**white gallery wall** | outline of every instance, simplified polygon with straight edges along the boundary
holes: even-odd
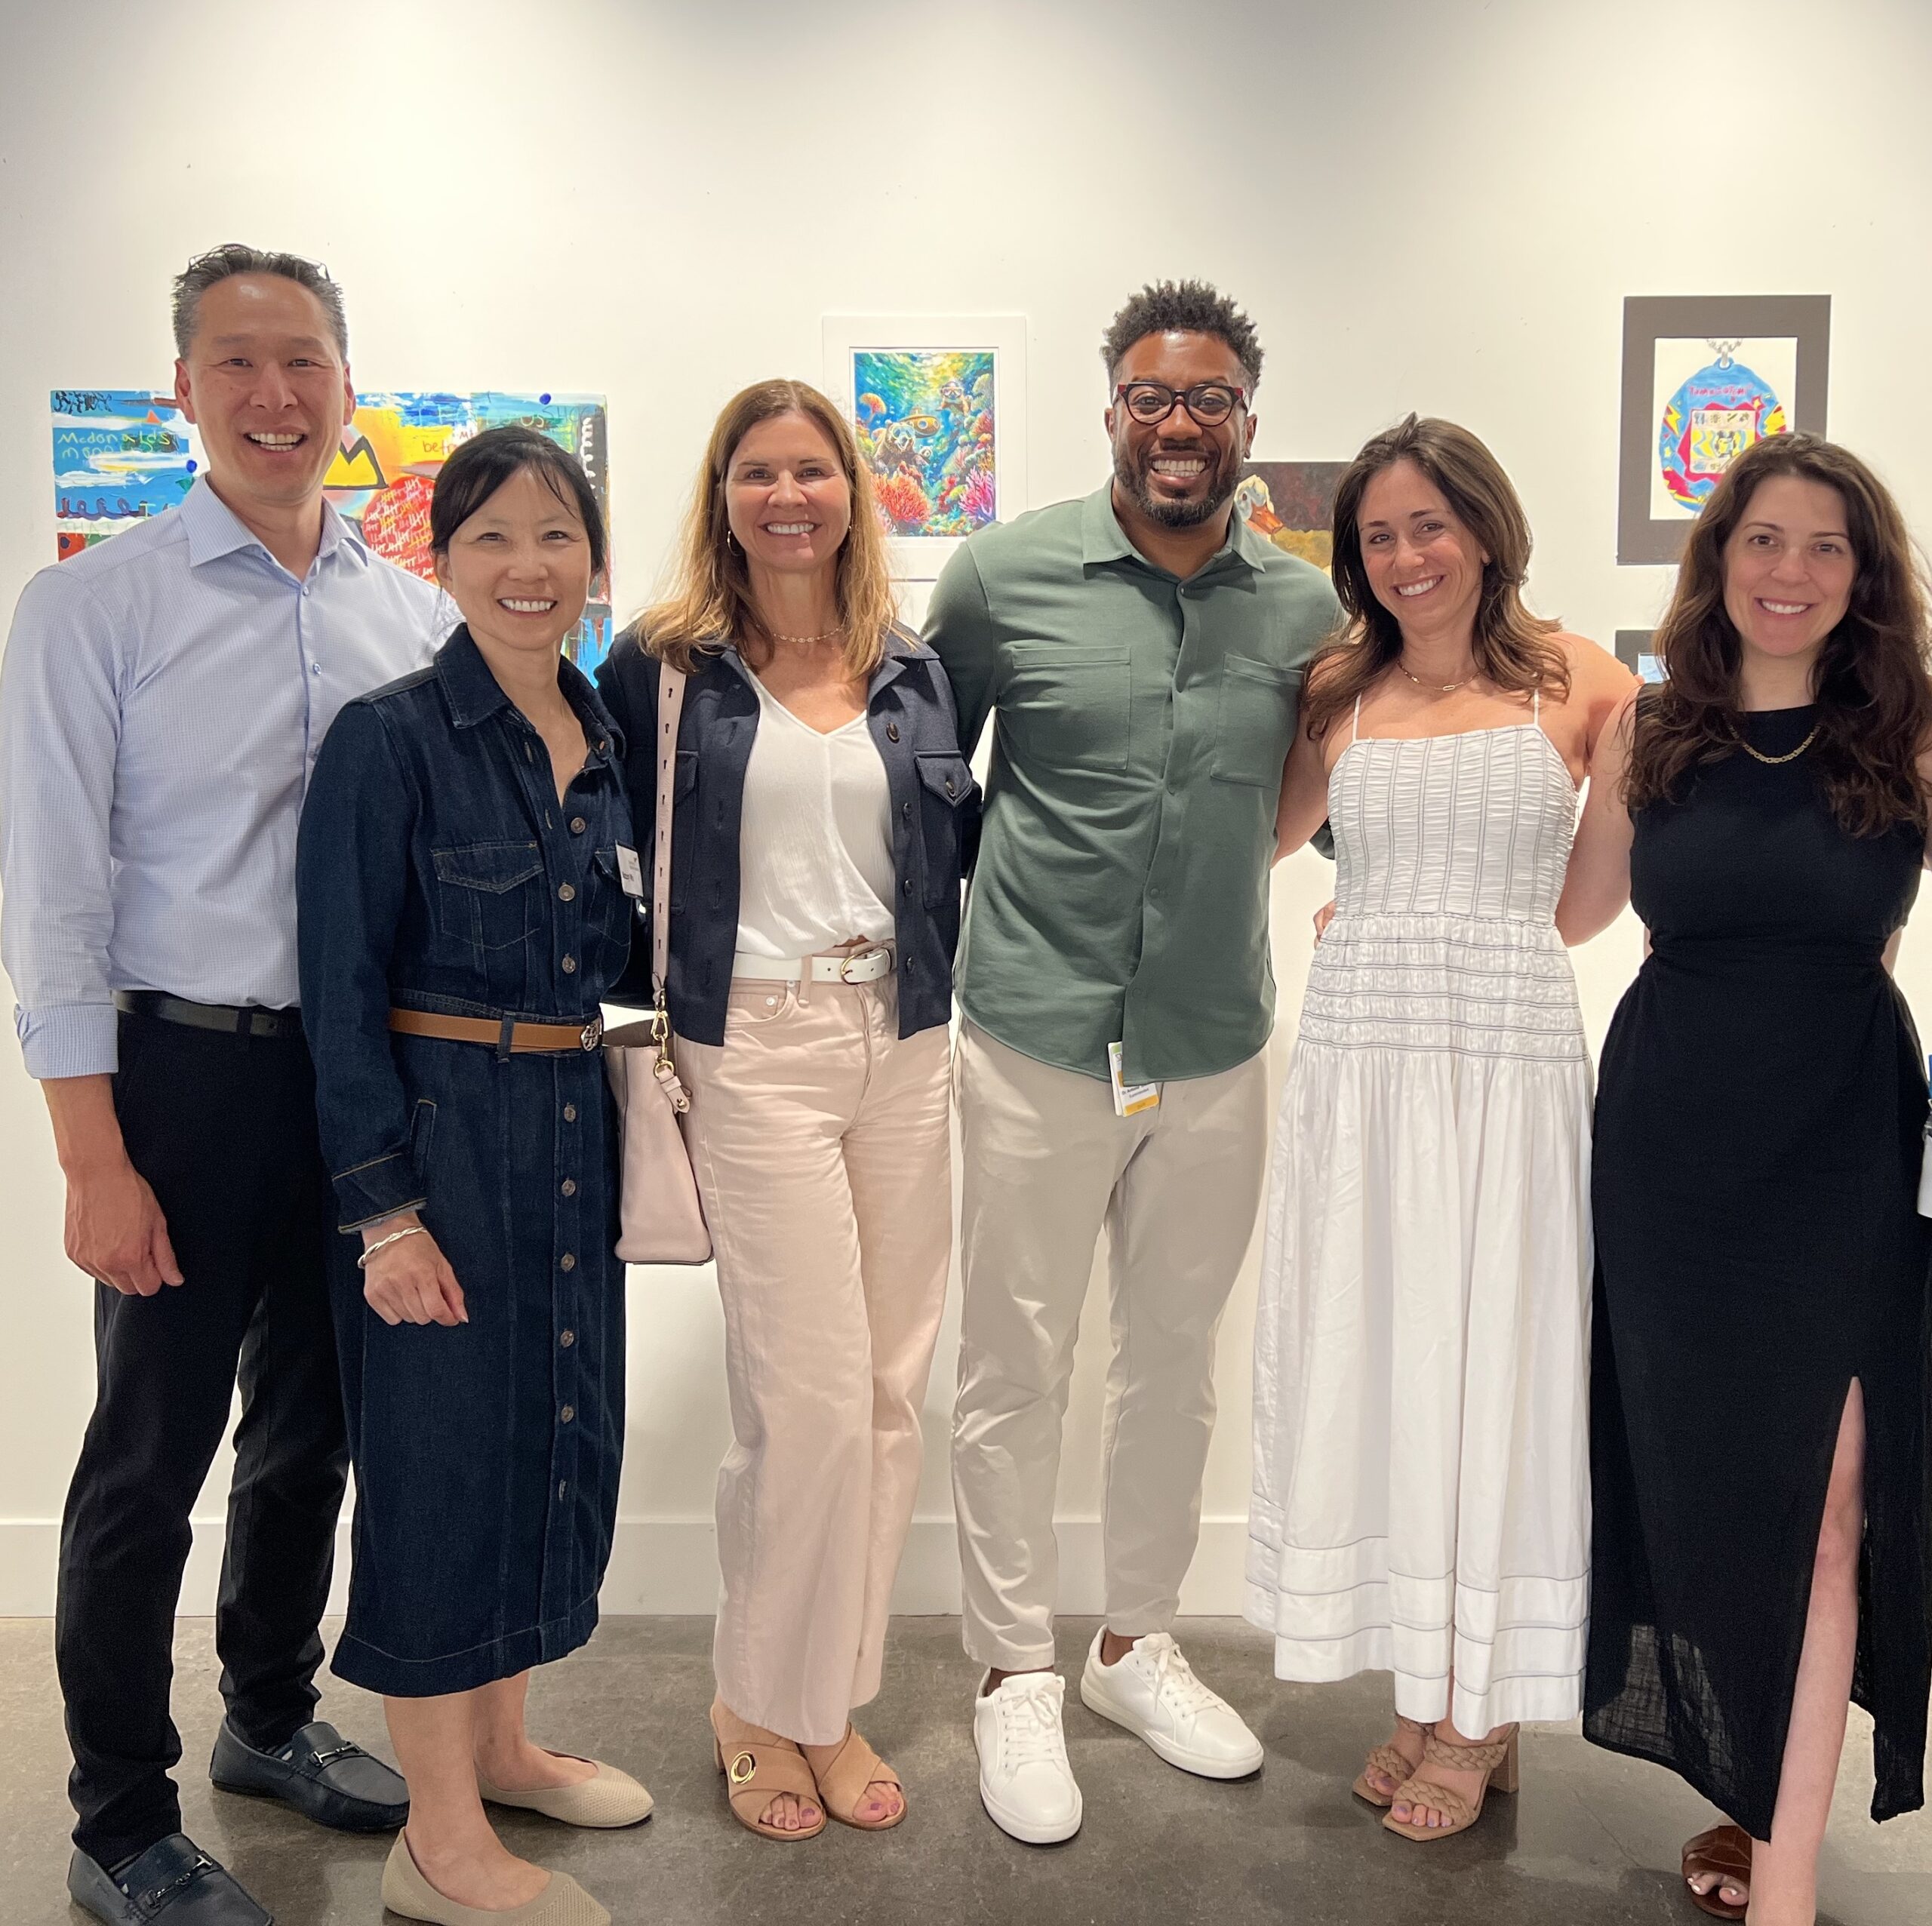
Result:
[[[678,5],[602,0],[97,1],[81,10],[0,0],[0,614],[54,550],[48,391],[168,380],[168,281],[192,252],[235,238],[322,258],[347,290],[354,369],[365,386],[599,392],[607,395],[619,616],[648,595],[717,406],[744,382],[777,373],[820,380],[824,315],[1022,314],[1029,322],[1029,500],[1088,492],[1106,475],[1099,335],[1123,298],[1150,277],[1204,275],[1240,299],[1264,337],[1257,457],[1339,459],[1410,408],[1457,417],[1486,437],[1517,479],[1537,535],[1532,601],[1595,638],[1656,620],[1669,571],[1614,565],[1621,303],[1626,294],[1829,294],[1831,429],[1890,478],[1918,531],[1932,534],[1932,425],[1924,398],[1932,195],[1932,9],[1921,0],[1773,0],[1726,10],[1661,0],[1367,0],[1362,5],[1063,0]],[[0,1037],[0,1614],[51,1610],[60,1507],[91,1396],[91,1291],[61,1255],[61,1188],[38,1095]],[[629,1458],[607,1609],[709,1611],[715,1595],[710,1492],[727,1435],[718,1313],[709,1272],[632,1272]],[[1222,1328],[1220,1411],[1189,1610],[1235,1611],[1248,1483],[1248,1365],[1255,1250]],[[1097,1607],[1098,1420],[1107,1343],[1103,1291],[1091,1302],[1060,1489],[1069,1608]],[[928,1401],[928,1465],[899,1604],[929,1612],[955,1605],[946,1451],[956,1323],[949,1319]],[[1279,1073],[1330,866],[1305,853],[1275,881]],[[1636,964],[1641,934],[1629,918],[1576,958],[1595,1038]],[[209,1608],[226,1459],[205,1494],[186,1608]],[[1905,944],[1900,977],[1932,1029],[1932,902]]]

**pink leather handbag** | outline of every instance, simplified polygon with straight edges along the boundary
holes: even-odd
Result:
[[[627,1263],[697,1264],[712,1257],[712,1244],[681,1125],[691,1102],[673,1066],[666,996],[669,936],[669,887],[675,753],[686,676],[661,660],[659,664],[656,806],[650,920],[654,1013],[649,1019],[604,1032],[605,1063],[622,1118],[620,1232],[616,1254]]]

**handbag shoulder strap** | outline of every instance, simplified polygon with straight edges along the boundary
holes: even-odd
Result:
[[[657,708],[657,778],[651,917],[652,989],[656,1005],[662,1009],[665,1003],[669,946],[669,894],[675,762],[680,718],[687,681],[685,674],[660,658]]]

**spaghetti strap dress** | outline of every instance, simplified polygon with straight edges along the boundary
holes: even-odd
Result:
[[[1757,1838],[1770,1833],[1830,1466],[1850,1386],[1860,1384],[1866,1414],[1866,1519],[1854,1697],[1876,1721],[1875,1819],[1921,1804],[1928,1697],[1927,1234],[1915,1205],[1927,1092],[1912,1019],[1882,959],[1918,891],[1923,838],[1909,827],[1859,838],[1837,826],[1805,744],[1817,713],[1806,707],[1743,716],[1751,748],[1701,769],[1681,798],[1635,812],[1632,897],[1652,949],[1614,1016],[1601,1060],[1592,1189],[1598,1251],[1592,1383],[1593,1572],[1584,1732],[1596,1744],[1668,1765]]]
[[[1512,1721],[1573,1718],[1580,1706],[1586,1595],[1589,1063],[1572,968],[1553,923],[1577,820],[1576,784],[1540,722],[1540,697],[1527,722],[1423,739],[1361,737],[1358,719],[1328,784],[1337,861],[1335,912],[1312,966],[1275,1130],[1255,1344],[1254,1469],[1245,1612],[1274,1636],[1276,1675],[1312,1683],[1392,1670],[1398,1712],[1478,1736]]]

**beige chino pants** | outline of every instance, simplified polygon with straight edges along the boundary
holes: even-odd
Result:
[[[726,1365],[734,1439],[718,1475],[716,1514],[722,1586],[713,1650],[719,1697],[740,1717],[801,1743],[832,1744],[844,1735],[851,1709],[878,1692],[891,1590],[911,1521],[921,1457],[919,1411],[943,1306],[952,1238],[947,1030],[898,1039],[896,987],[890,977],[875,985],[734,984],[721,1047],[679,1041],[676,1062],[692,1096],[687,1137],[712,1237],[726,1328]]]
[[[962,1152],[963,1325],[952,1466],[962,1566],[965,1649],[983,1665],[1011,1671],[1052,1666],[1058,1555],[1053,1521],[1060,1452],[1078,1328],[1100,1230],[1109,1230],[1112,1343],[1103,1426],[1103,1548],[1107,1624],[1134,1636],[1168,1629],[1198,1537],[1201,1488],[1215,1410],[1213,1374],[1216,1327],[1257,1222],[1267,1143],[1265,1057],[1213,1076],[1167,1083],[1158,1108],[1128,1119],[1115,1116],[1107,1082],[1037,1062],[968,1023],[955,1055]]]

